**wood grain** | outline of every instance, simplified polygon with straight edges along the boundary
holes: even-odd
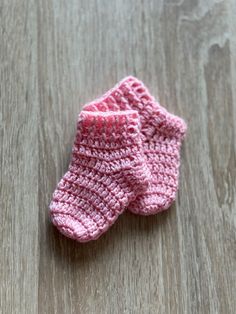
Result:
[[[236,314],[236,152],[236,56],[236,6],[234,0],[182,0],[116,0],[37,0],[2,0],[0,6],[0,54],[1,152],[0,307],[1,313],[33,314],[74,313],[102,314],[107,313],[170,313]],[[183,146],[180,185],[177,201],[168,212],[151,217],[139,217],[126,212],[108,233],[96,242],[80,245],[60,235],[52,226],[48,217],[48,205],[56,185],[68,166],[75,128],[76,118],[83,104],[100,95],[129,73],[141,79],[149,86],[152,93],[171,111],[185,118],[189,126],[187,138]]]

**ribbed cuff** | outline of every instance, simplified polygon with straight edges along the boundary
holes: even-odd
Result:
[[[182,138],[186,135],[187,126],[184,120],[177,116],[170,113],[163,107],[158,103],[150,93],[147,87],[141,81],[134,77],[130,76],[122,81],[123,83],[120,88],[123,92],[125,97],[129,98],[131,105],[132,109],[138,110],[146,123],[147,121],[162,132],[175,137]]]
[[[139,112],[142,125],[147,124],[151,125],[155,128],[159,129],[161,132],[181,138],[183,138],[186,132],[187,126],[184,120],[170,113],[156,101],[154,97],[150,93],[147,87],[138,79],[132,76],[128,76],[122,80],[116,85],[101,97],[85,105],[84,110],[88,111],[101,112],[131,110],[135,110]]]
[[[83,107],[84,110],[89,111],[100,111],[105,112],[110,111],[133,110],[139,111],[141,107],[133,107],[133,102],[139,102],[141,106],[140,100],[141,101],[140,97],[142,93],[142,101],[153,101],[155,100],[148,91],[145,87],[141,81],[132,76],[128,76],[123,79],[112,88],[109,90],[102,96],[89,103],[85,104]],[[139,92],[139,96],[135,94]]]
[[[121,138],[131,138],[135,137],[140,134],[140,123],[139,116],[138,112],[134,110],[130,110],[114,112],[95,112],[87,111],[83,110],[80,114],[78,120],[77,128],[81,135],[82,136],[93,138],[99,138],[109,140]]]

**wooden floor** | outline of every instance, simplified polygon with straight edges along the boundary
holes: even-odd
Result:
[[[236,314],[236,308],[236,116],[236,2],[232,0],[99,0],[21,0],[2,0],[0,6],[0,90],[1,112],[0,118],[1,154],[0,290],[0,311],[4,314],[65,314],[132,314],[167,313],[192,314]],[[144,81],[154,95],[172,112],[186,119],[189,126],[188,135],[182,148],[182,161],[179,193],[175,204],[165,213],[145,218],[126,213],[121,216],[109,232],[96,242],[81,245],[60,235],[49,222],[48,206],[56,184],[68,167],[75,130],[76,118],[83,104],[100,95],[129,73]]]

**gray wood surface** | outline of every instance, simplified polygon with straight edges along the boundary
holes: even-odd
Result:
[[[103,314],[110,313],[147,314],[151,313],[222,314],[236,314],[236,127],[236,2],[232,0],[125,0],[20,0],[1,0],[0,5],[0,115],[1,161],[0,280],[0,313],[29,314],[73,313]],[[171,111],[185,118],[189,126],[188,135],[182,149],[180,187],[176,203],[165,213],[146,218],[124,213],[110,231],[98,241],[82,245],[65,238],[54,229],[49,220],[48,208],[53,190],[68,166],[75,130],[76,118],[83,104],[100,95],[129,73],[143,80],[154,95]]]

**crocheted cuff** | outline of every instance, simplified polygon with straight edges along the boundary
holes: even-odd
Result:
[[[170,135],[181,139],[186,135],[187,126],[184,120],[179,117],[174,115],[170,113],[156,101],[154,97],[150,93],[147,87],[140,81],[134,77],[130,76],[122,81],[120,88],[123,92],[125,97],[129,98],[133,109],[138,110],[144,121],[144,124],[148,122],[150,130],[150,125],[158,129],[161,133]]]
[[[115,87],[111,89],[101,97],[83,106],[85,111],[94,111],[104,112],[111,111],[136,110],[139,112],[142,126],[142,131],[144,131],[145,125],[149,125],[148,129],[149,133],[152,125],[154,129],[158,129],[162,133],[177,137],[181,139],[184,137],[187,127],[185,122],[180,118],[170,113],[158,103],[150,93],[146,86],[139,80],[132,76],[128,76],[119,82]]]
[[[140,132],[140,123],[139,116],[138,112],[134,110],[130,110],[113,112],[95,112],[87,111],[83,110],[80,114],[78,120],[77,128],[82,137],[87,137],[99,139],[112,140],[123,139],[127,138],[128,139],[136,137]]]

